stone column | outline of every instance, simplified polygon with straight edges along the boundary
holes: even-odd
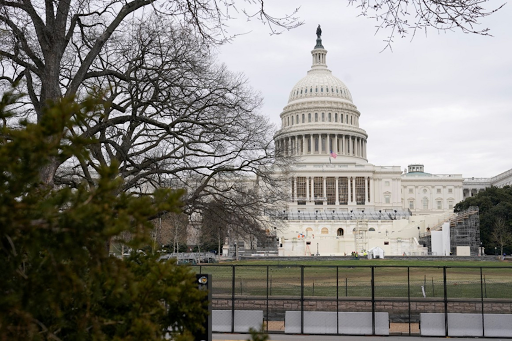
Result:
[[[338,186],[339,182],[339,177],[335,177],[335,204],[338,205],[339,205],[339,190]]]
[[[306,139],[305,135],[306,134],[302,135],[302,155],[305,155],[307,153],[306,148]]]
[[[352,186],[351,181],[352,178],[350,176],[346,177],[348,178],[348,197],[347,204],[350,205],[352,204],[352,200],[351,187]]]
[[[310,183],[310,177],[306,177],[306,200],[307,202],[310,201],[310,195],[309,191]]]
[[[324,177],[326,176],[322,177],[323,185],[323,189],[322,198],[326,198],[326,177]],[[327,203],[327,201],[325,200],[323,200],[323,205],[326,205]]]
[[[332,150],[337,154],[339,154],[338,138],[338,134],[335,134],[334,140],[335,146],[335,150]]]
[[[368,201],[368,188],[367,183],[368,185],[367,180],[369,178],[365,177],[364,178],[364,183],[365,181],[364,186],[365,190],[364,191],[364,202],[365,206]]]

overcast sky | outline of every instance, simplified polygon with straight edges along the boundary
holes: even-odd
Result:
[[[441,33],[431,30],[426,34],[418,32],[414,38],[396,38],[391,50],[382,51],[387,32],[375,33],[375,21],[359,16],[357,8],[347,6],[347,0],[308,1],[304,0],[266,0],[268,11],[275,15],[290,12],[300,4],[299,16],[305,23],[302,27],[271,36],[267,27],[255,21],[241,20],[229,23],[231,32],[249,32],[238,37],[231,43],[220,48],[218,59],[227,65],[231,71],[244,73],[251,87],[260,92],[264,100],[262,112],[280,127],[279,115],[287,102],[290,91],[311,67],[311,51],[315,45],[317,25],[321,23],[323,44],[327,51],[327,64],[329,69],[349,87],[354,102],[361,114],[360,125],[368,134],[368,162],[381,166],[399,166],[403,169],[410,163],[423,163],[427,172],[437,174],[461,174],[465,177],[491,177],[512,168],[512,3],[483,21],[481,26],[490,27],[493,37],[464,34],[458,31]],[[498,6],[498,0],[490,3]]]

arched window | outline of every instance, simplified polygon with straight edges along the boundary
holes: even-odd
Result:
[[[339,114],[335,113],[335,122],[338,122],[338,115]]]
[[[306,230],[306,237],[308,237],[312,234],[313,230],[312,228],[308,227]]]
[[[328,113],[328,122],[331,122],[331,113]]]
[[[311,122],[311,113],[309,113],[308,116],[308,122]]]
[[[424,210],[428,209],[428,198],[426,197],[424,197],[422,201],[423,207]]]
[[[326,121],[325,120],[325,115],[323,112],[321,115],[322,122]]]
[[[318,122],[318,113],[315,113],[315,122]]]
[[[375,228],[371,227],[370,226],[369,231],[375,231]]]
[[[324,228],[321,229],[321,234],[328,234],[329,233],[328,229],[324,227]]]
[[[302,123],[305,123],[305,114],[302,114]]]
[[[343,236],[344,234],[344,230],[342,228],[338,228],[337,231],[337,236]]]

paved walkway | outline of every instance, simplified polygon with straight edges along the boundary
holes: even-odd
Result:
[[[448,338],[430,337],[408,336],[330,336],[308,335],[294,335],[274,334],[270,334],[270,340],[273,341],[389,341],[393,340],[402,341],[446,341]],[[223,334],[213,333],[213,341],[245,341],[250,338],[250,334]],[[453,338],[457,341],[473,341],[478,340],[478,338]],[[491,338],[495,341],[504,340],[512,340],[512,336],[511,338]]]

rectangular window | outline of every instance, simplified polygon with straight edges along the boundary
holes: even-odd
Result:
[[[315,138],[314,136],[314,141],[315,147],[314,145],[314,150],[317,154],[319,151],[319,137],[317,136]]]
[[[385,201],[386,204],[390,204],[390,195],[384,195]]]
[[[314,177],[314,192],[315,204],[317,205],[321,205],[323,204],[323,200],[322,200],[324,196],[323,193],[323,178],[321,177]]]
[[[325,115],[323,112],[321,115],[322,122],[326,121],[325,120]]]
[[[390,186],[390,181],[385,181],[385,186]]]
[[[439,187],[437,190],[437,194],[441,194],[441,190]]]
[[[323,137],[321,139],[321,152],[324,153],[325,153],[326,149],[326,139],[327,138]]]
[[[448,203],[448,207],[449,209],[453,209],[453,201],[449,201]]]
[[[409,188],[409,194],[413,194],[413,189],[411,188]]]
[[[442,201],[437,201],[437,209],[442,209]]]
[[[409,209],[414,209],[414,201],[412,200],[410,201],[409,202]]]
[[[335,195],[336,197],[335,178],[333,177],[327,177],[326,180],[326,190],[327,204],[330,205],[335,205],[335,199],[336,201]]]
[[[297,198],[298,204],[302,204],[302,205],[306,203],[306,193],[307,195],[306,188],[306,177],[297,177],[296,179],[297,193]]]
[[[365,203],[365,178],[363,177],[356,177],[355,180],[355,184],[356,204],[358,205],[364,205]]]
[[[311,136],[306,138],[307,148],[307,152],[310,153],[311,153]]]
[[[348,178],[346,177],[340,177],[338,180],[339,201],[340,206],[341,205],[347,205],[348,203]]]
[[[448,191],[449,194],[452,194],[453,193],[453,189],[449,188]]]

